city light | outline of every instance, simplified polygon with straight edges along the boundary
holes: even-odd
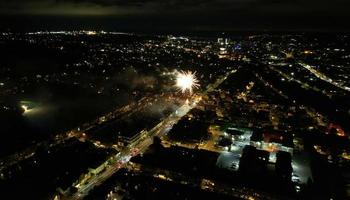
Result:
[[[338,190],[328,190],[321,193],[313,192],[323,189],[313,180],[320,179],[328,180],[337,168],[340,173],[325,186],[340,185],[344,182],[350,161],[349,140],[350,103],[346,101],[350,96],[350,74],[347,69],[350,56],[348,36],[340,34],[328,37],[298,33],[285,35],[264,33],[252,36],[238,35],[230,39],[230,33],[216,33],[221,37],[217,41],[211,36],[175,37],[171,35],[140,35],[136,33],[124,34],[118,32],[88,31],[87,30],[27,33],[0,33],[4,59],[0,63],[6,67],[0,73],[5,80],[0,80],[0,86],[3,96],[0,106],[3,117],[1,130],[5,138],[3,156],[0,156],[0,179],[7,190],[2,196],[14,196],[13,200],[28,196],[32,199],[46,195],[50,200],[95,198],[112,200],[123,197],[127,190],[127,196],[146,196],[151,192],[170,198],[174,191],[183,198],[191,198],[192,189],[200,190],[200,197],[210,193],[212,199],[236,197],[245,199],[298,198],[309,197],[313,199],[345,195],[347,188],[342,187]],[[40,189],[40,194],[12,193],[13,190],[32,190],[46,182],[54,182],[58,180],[67,183],[67,191],[56,190],[57,186],[52,184]],[[12,52],[6,52],[7,47],[21,50],[20,54],[34,56],[33,59],[13,59]],[[55,63],[53,70],[39,69],[36,64]],[[221,175],[210,180],[202,177],[211,175],[212,169],[218,169]],[[236,176],[243,177],[233,183],[221,184],[226,178]],[[64,168],[64,178],[58,170],[36,170],[44,168]],[[50,137],[37,137],[37,131],[52,133]],[[322,171],[314,176],[314,159]],[[35,56],[55,49],[55,55]],[[189,169],[200,169],[200,174],[194,172],[187,178]],[[76,171],[77,162],[70,162],[78,159],[84,161]],[[172,187],[161,187],[164,182],[172,183]],[[24,170],[30,177],[24,180],[22,176]],[[41,146],[45,147],[42,153],[37,151]],[[31,182],[33,187],[28,188],[27,182]],[[305,185],[313,189],[303,190]],[[72,44],[80,48],[70,48]],[[247,183],[255,187],[246,187]],[[15,71],[10,66],[17,66]]]
[[[189,91],[191,94],[193,90],[193,89],[199,87],[198,81],[196,78],[196,74],[191,72],[191,71],[182,71],[178,73],[176,77],[176,86],[180,89],[182,93],[186,93],[184,92]]]
[[[21,107],[23,108],[24,112],[24,113],[28,113],[30,110],[28,106],[26,105],[22,105]]]
[[[29,106],[23,105],[22,104],[22,108],[23,108],[25,112],[29,110],[28,107]]]

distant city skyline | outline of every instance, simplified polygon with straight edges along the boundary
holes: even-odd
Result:
[[[0,0],[0,12],[1,18],[0,27],[3,31],[7,29],[22,30],[36,30],[81,29],[133,30],[146,31],[240,31],[250,30],[305,31],[350,31],[349,21],[350,17],[348,10],[350,2],[345,0],[332,1],[328,0],[310,0],[306,1],[296,0],[283,1],[279,0],[212,0],[196,0],[192,1],[176,0],[167,1],[153,0],[144,1],[140,0],[125,1],[117,0],[30,0],[26,1],[22,0]]]

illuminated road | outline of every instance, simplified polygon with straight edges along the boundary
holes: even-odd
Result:
[[[90,190],[94,187],[101,184],[127,163],[131,157],[143,152],[152,144],[152,140],[154,136],[159,136],[168,132],[175,123],[176,123],[194,107],[195,107],[195,104],[187,105],[185,104],[179,108],[177,114],[174,113],[165,119],[152,129],[142,134],[147,137],[141,137],[141,139],[131,144],[115,156],[110,158],[109,161],[116,164],[108,165],[104,171],[89,179],[87,183],[78,186],[78,192],[73,195],[70,199],[80,199],[87,195]],[[137,153],[135,155],[135,149],[138,149]]]
[[[314,68],[316,67],[307,64],[300,60],[296,60],[299,65],[307,70],[318,78],[335,86],[341,89],[348,91],[350,91],[350,87],[345,85],[345,83],[343,83],[333,80],[326,75],[319,71]],[[286,54],[287,57],[287,53],[283,51],[282,52],[282,53]]]
[[[290,81],[294,81],[299,84],[300,84],[302,88],[310,89],[315,91],[318,92],[323,92],[320,89],[314,86],[312,86],[305,82],[303,82],[292,76],[287,74],[288,73],[285,73],[270,65],[269,66],[269,67],[271,70],[276,72],[284,78]],[[328,94],[324,92],[325,96],[326,95]]]
[[[343,85],[343,84],[333,80],[332,79],[328,77],[324,74],[318,71],[311,66],[302,62],[297,63],[304,68],[306,69],[313,74],[318,78],[331,84],[339,88],[347,91],[350,92],[350,87]]]
[[[160,136],[166,133],[171,130],[172,126],[175,124],[193,108],[196,107],[197,103],[201,100],[201,96],[197,96],[193,95],[191,100],[189,104],[184,104],[175,112],[170,115],[149,131],[144,131],[139,138],[139,139],[125,147],[121,152],[116,155],[111,157],[101,165],[105,166],[103,171],[99,173],[86,180],[75,185],[77,187],[78,191],[72,195],[67,195],[64,199],[81,199],[87,195],[94,187],[100,185],[126,164],[130,159],[132,157],[138,154],[143,152],[152,144],[152,140],[154,136]],[[205,94],[212,91],[228,78],[228,76],[238,71],[233,69],[224,76],[220,78],[213,84],[208,85],[207,89],[202,93]],[[135,150],[137,151],[135,154]]]
[[[62,143],[74,137],[80,138],[83,133],[88,130],[104,122],[99,119],[103,118],[107,121],[135,112],[141,107],[139,106],[150,100],[148,97],[144,97],[137,102],[136,103],[132,103],[123,107],[117,109],[102,116],[101,116],[94,120],[88,123],[86,123],[78,127],[61,134],[57,134],[53,141],[43,141],[29,147],[22,151],[6,157],[0,160],[0,172],[5,169],[22,161],[28,159],[33,156],[34,156],[36,151],[38,147],[42,146],[46,146],[53,147]]]

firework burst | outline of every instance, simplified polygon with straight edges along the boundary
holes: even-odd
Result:
[[[193,89],[199,87],[198,80],[196,77],[196,73],[195,72],[193,73],[190,71],[181,71],[177,73],[176,78],[176,87],[178,87],[181,92],[184,93],[187,91],[189,91],[191,94],[193,90]]]

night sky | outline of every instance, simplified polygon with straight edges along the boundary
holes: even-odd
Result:
[[[215,31],[256,30],[278,30],[329,31],[350,31],[350,0],[345,0],[0,0],[0,29],[45,29],[49,30],[64,29],[76,29],[139,30],[151,31],[156,30],[168,30]]]

